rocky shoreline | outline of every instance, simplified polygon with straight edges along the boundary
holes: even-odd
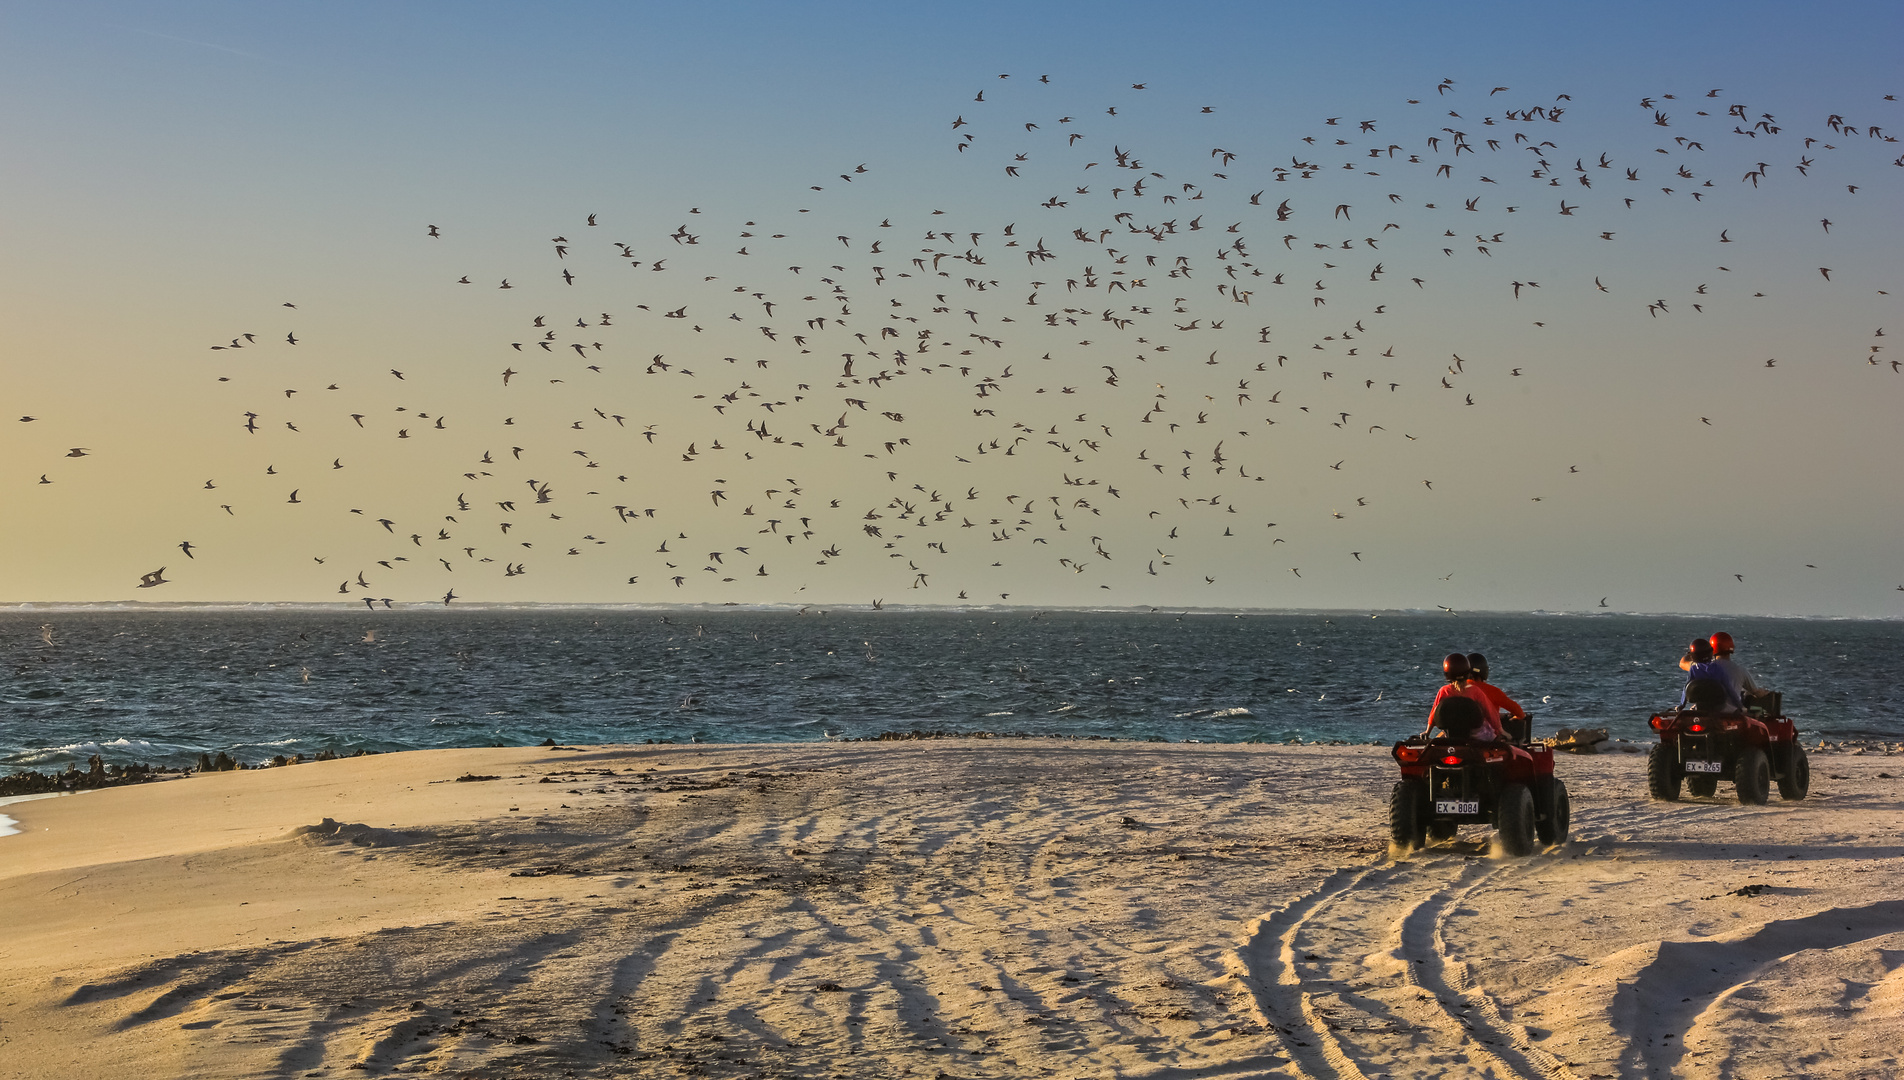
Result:
[[[71,763],[64,771],[50,774],[30,770],[0,777],[0,798],[89,790],[142,783],[191,771],[186,769],[171,769],[139,763],[127,765],[106,765],[99,755],[92,755],[84,772]]]
[[[195,773],[274,768],[303,763],[372,755],[380,752],[361,749],[346,755],[327,750],[310,757],[281,755],[253,764],[244,764],[222,751],[214,755],[201,753],[196,766],[170,767],[145,763],[106,764],[98,753],[90,756],[85,771],[71,763],[62,771],[51,773],[28,770],[0,776],[0,798],[91,790],[144,783],[171,777],[188,776]]]
[[[140,763],[106,765],[98,754],[91,757],[85,771],[70,763],[64,771],[50,773],[28,770],[0,776],[0,798],[108,788],[200,773],[278,768],[313,761],[326,761],[375,755],[381,751],[359,749],[346,754],[324,749],[311,757],[278,755],[268,760],[247,764],[220,750],[216,755],[201,753],[195,766],[170,767]],[[913,729],[829,740],[836,743],[930,741],[941,740],[1051,740],[1077,742],[1101,742],[1166,743],[1171,741],[1155,735],[1143,740],[1091,734],[1055,735],[1026,732],[964,731]],[[1818,739],[1805,746],[1811,755],[1896,756],[1904,753],[1904,742],[1853,739],[1834,741]],[[1605,738],[1601,738],[1575,746],[1561,742],[1549,743],[1556,748],[1585,753],[1608,752],[1643,753],[1647,743]],[[1183,740],[1186,744],[1217,745],[1309,745],[1313,746],[1388,745],[1377,740],[1355,743],[1344,740],[1288,741],[1252,740],[1235,744],[1206,743],[1201,740]],[[553,739],[540,745],[554,748]]]

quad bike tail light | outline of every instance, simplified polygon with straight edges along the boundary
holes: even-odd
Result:
[[[1397,745],[1393,752],[1395,758],[1402,764],[1415,764],[1419,762],[1424,752],[1422,747],[1415,746]]]
[[[1460,755],[1451,753],[1441,758],[1441,764],[1447,766],[1458,766],[1462,764],[1462,759]]]
[[[1649,724],[1655,731],[1664,731],[1670,726],[1670,722],[1659,715],[1654,715],[1649,719]]]
[[[1688,731],[1690,732],[1697,733],[1705,731],[1705,725],[1696,722],[1688,726]]]

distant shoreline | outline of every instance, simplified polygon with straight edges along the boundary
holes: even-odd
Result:
[[[1112,735],[986,730],[963,731],[914,729],[909,731],[886,731],[871,735],[771,741],[708,741],[657,739],[634,742],[577,743],[572,745],[529,744],[417,747],[281,760],[239,761],[232,768],[208,770],[181,767],[171,771],[154,765],[151,776],[137,781],[107,785],[114,788],[224,772],[257,772],[366,756],[492,750],[545,750],[551,752],[575,752],[658,750],[665,747],[725,751],[753,748],[785,748],[928,742],[962,743],[983,742],[1010,745],[1040,742],[1067,744],[1123,744],[1132,748],[1159,746],[1193,746],[1214,750],[1255,748],[1388,748],[1394,740],[1296,739],[1277,740],[1267,739],[1221,740],[1188,738],[1176,740]],[[1904,753],[1904,743],[1878,738],[1844,738],[1832,740],[1810,733],[1801,735],[1801,741],[1811,755],[1894,756]],[[1615,737],[1602,742],[1603,749],[1559,755],[1563,759],[1645,753],[1651,742]],[[14,802],[53,797],[99,789],[83,786],[53,791],[0,798],[0,807]],[[66,773],[47,773],[22,765],[0,775],[0,780],[31,774],[57,779]]]
[[[1425,618],[1531,618],[1748,619],[1818,622],[1904,623],[1904,616],[1861,616],[1703,612],[1657,612],[1598,609],[1465,610],[1452,613],[1435,609],[1155,607],[1150,606],[940,605],[800,604],[774,603],[666,604],[533,602],[529,603],[459,601],[450,606],[437,601],[400,602],[390,607],[365,608],[360,602],[318,601],[233,601],[165,602],[120,600],[112,601],[34,601],[0,602],[0,614],[109,613],[299,613],[303,614],[522,613],[588,612],[599,613],[781,613],[814,616],[866,613],[920,615],[993,614],[1133,615],[1233,617]]]

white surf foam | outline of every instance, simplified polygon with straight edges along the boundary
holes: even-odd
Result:
[[[45,799],[55,798],[76,793],[70,792],[53,792],[9,797],[0,797],[0,806]],[[20,821],[10,816],[0,813],[0,837],[16,835],[23,831],[19,827]]]

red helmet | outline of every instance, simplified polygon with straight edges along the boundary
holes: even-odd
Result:
[[[1728,654],[1734,651],[1734,643],[1732,637],[1724,631],[1712,634],[1709,640],[1710,646],[1714,652],[1720,655]]]
[[[1444,658],[1443,669],[1445,678],[1451,681],[1468,678],[1471,674],[1471,666],[1467,655],[1460,653],[1450,653]]]
[[[1714,656],[1714,649],[1712,643],[1707,639],[1694,639],[1689,645],[1688,650],[1693,660],[1699,662],[1711,661]]]

